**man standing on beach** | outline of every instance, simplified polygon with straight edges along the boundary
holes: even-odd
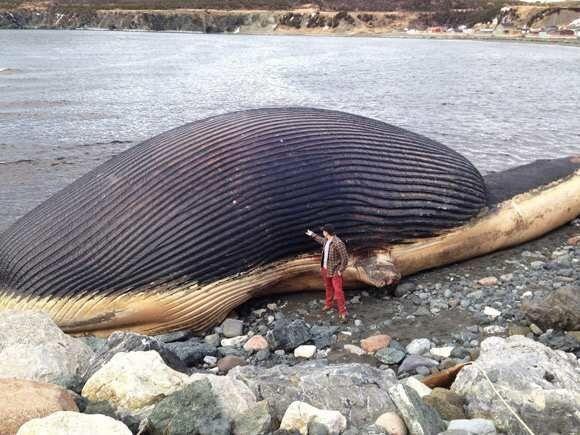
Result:
[[[333,309],[333,302],[336,302],[339,314],[339,318],[344,321],[348,316],[345,303],[345,298],[343,290],[343,283],[342,274],[346,268],[348,263],[348,255],[345,244],[336,234],[332,225],[328,224],[321,227],[323,234],[323,238],[308,229],[305,234],[311,237],[323,246],[321,262],[321,274],[325,287],[326,292],[325,305],[323,310],[326,311]]]

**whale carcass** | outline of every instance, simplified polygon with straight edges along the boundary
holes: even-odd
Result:
[[[189,328],[200,331],[222,320],[233,308],[255,296],[270,293],[322,288],[318,276],[318,247],[304,235],[305,228],[318,228],[321,223],[333,223],[352,254],[344,277],[347,288],[363,284],[383,286],[392,261],[404,275],[483,254],[535,238],[580,214],[580,163],[573,158],[564,159],[540,175],[510,173],[493,188],[467,159],[440,143],[383,122],[337,111],[302,108],[275,108],[235,112],[196,121],[154,137],[112,158],[33,209],[0,235],[0,309],[33,309],[47,312],[66,332],[106,334],[118,328],[150,333]]]

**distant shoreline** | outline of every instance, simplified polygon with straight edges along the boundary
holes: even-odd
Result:
[[[244,35],[247,36],[287,36],[349,38],[375,38],[396,39],[437,40],[460,41],[501,42],[517,42],[537,44],[556,45],[575,47],[580,47],[580,38],[560,38],[552,37],[548,38],[530,37],[499,36],[480,34],[454,33],[441,33],[417,32],[413,33],[399,32],[387,32],[383,33],[367,32],[324,33],[294,32],[279,31],[275,32],[260,31],[252,32],[225,32],[207,33],[199,31],[181,30],[119,29],[111,29],[94,27],[64,28],[44,28],[40,27],[36,28],[13,29],[3,28],[0,27],[0,31],[5,30],[31,30],[54,31],[117,32],[140,33],[172,33],[195,34],[227,35],[232,36]]]
[[[206,9],[108,9],[64,7],[0,8],[0,29],[56,29],[173,32],[215,34],[279,35],[362,37],[453,40],[498,41],[511,41],[574,46],[580,46],[580,37],[563,34],[557,29],[566,27],[570,21],[580,16],[580,7],[554,8],[543,6],[511,6],[500,10],[493,19],[494,25],[487,16],[484,24],[465,21],[463,26],[456,25],[453,32],[447,32],[447,25],[437,25],[441,20],[433,20],[430,12],[406,11],[402,10],[390,12],[323,11],[313,8],[305,8],[293,10],[228,10]],[[533,28],[536,36],[522,34],[520,30]],[[546,33],[548,28],[556,29]]]
[[[580,38],[548,38],[522,37],[467,34],[458,33],[454,34],[445,33],[441,34],[424,32],[409,33],[403,32],[373,33],[375,32],[339,33],[319,33],[297,32],[230,32],[206,33],[198,31],[186,30],[169,30],[129,29],[108,29],[95,27],[63,28],[42,28],[37,28],[13,29],[0,28],[0,31],[5,30],[34,30],[67,31],[102,32],[152,33],[177,33],[207,35],[252,36],[294,36],[340,38],[373,38],[396,39],[428,39],[444,41],[469,41],[492,42],[518,42],[534,44],[559,45],[570,47],[580,47]]]

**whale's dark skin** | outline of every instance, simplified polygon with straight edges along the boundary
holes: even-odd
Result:
[[[375,120],[340,112],[305,108],[255,109],[232,113],[197,121],[147,140],[99,166],[21,218],[0,236],[0,309],[39,309],[49,312],[65,330],[75,332],[132,329],[147,332],[190,327],[199,330],[220,320],[231,308],[258,293],[266,292],[292,275],[284,265],[291,264],[296,274],[309,269],[304,261],[317,250],[303,230],[332,222],[356,258],[363,259],[388,246],[411,240],[427,239],[460,227],[508,197],[571,174],[579,165],[569,160],[540,181],[536,175],[528,184],[506,183],[501,174],[490,175],[486,181],[471,163],[454,151],[433,140]],[[380,284],[367,276],[359,280]]]

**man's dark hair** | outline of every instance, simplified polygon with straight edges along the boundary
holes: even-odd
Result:
[[[326,224],[321,227],[322,232],[323,231],[325,231],[332,236],[333,235],[335,235],[335,230],[333,225],[329,224]]]

